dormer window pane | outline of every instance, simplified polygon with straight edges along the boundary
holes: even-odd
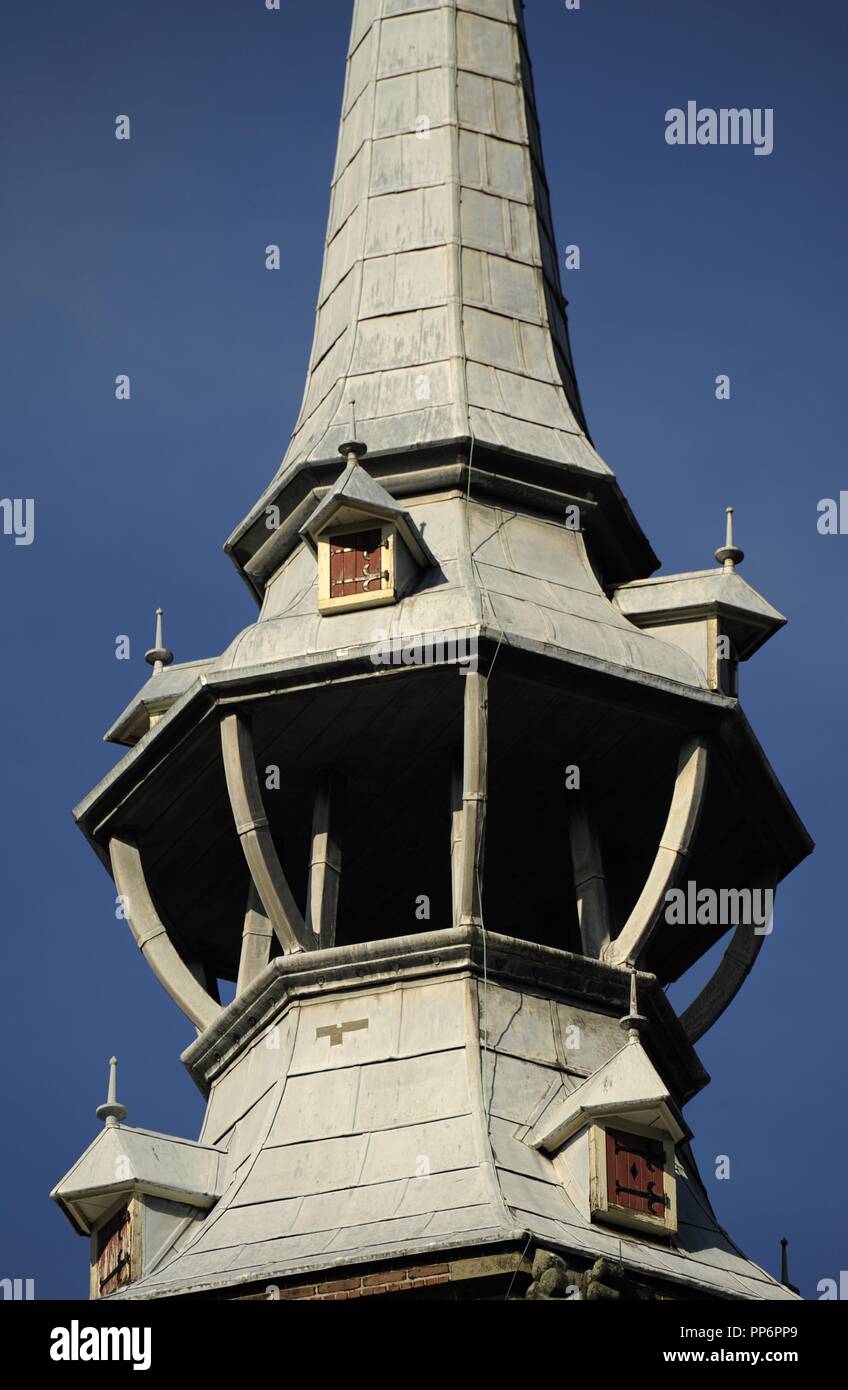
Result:
[[[609,1205],[663,1220],[668,1202],[665,1192],[665,1151],[662,1142],[608,1128],[606,1135],[608,1200]]]
[[[330,598],[338,598],[380,592],[384,576],[384,566],[382,562],[382,533],[379,528],[330,538]]]

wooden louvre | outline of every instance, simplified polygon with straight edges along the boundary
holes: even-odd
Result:
[[[609,1205],[663,1220],[668,1201],[665,1191],[665,1150],[661,1141],[608,1128],[606,1135],[607,1159],[607,1197]]]
[[[379,592],[383,585],[384,571],[382,560],[382,532],[380,528],[329,537],[330,555],[330,598],[338,598]]]
[[[98,1253],[96,1265],[97,1286],[100,1297],[114,1293],[123,1286],[131,1282],[131,1239],[132,1227],[129,1207],[124,1207],[105,1223],[98,1234],[97,1245]]]

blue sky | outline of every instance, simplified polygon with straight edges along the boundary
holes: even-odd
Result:
[[[5,670],[0,692],[5,814],[1,841],[4,1100],[0,1277],[35,1277],[38,1297],[87,1296],[87,1249],[48,1200],[48,1191],[95,1134],[109,1055],[117,1051],[130,1123],[194,1136],[203,1106],[178,1057],[193,1033],[150,975],[113,907],[113,885],[71,821],[70,808],[117,760],[100,736],[144,679],[155,606],[167,608],[167,638],[180,660],[218,653],[253,616],[253,604],[220,547],[278,467],[299,404],[311,338],[351,6],[348,0],[288,0],[273,14],[258,0],[7,0],[0,21],[2,376],[6,408],[0,496],[36,499],[36,542],[19,547],[0,534]],[[817,502],[848,488],[845,448],[845,69],[848,10],[841,0],[586,0],[573,12],[559,0],[527,0],[526,13],[559,246],[580,244],[582,268],[566,275],[576,366],[593,435],[669,572],[706,567],[722,537],[723,507],[735,504],[745,575],[791,622],[741,673],[743,707],[819,848],[778,894],[775,930],[741,996],[698,1050],[714,1082],[686,1111],[719,1218],[751,1257],[775,1271],[781,1235],[789,1236],[793,1277],[807,1297],[848,1262],[840,1159],[845,1143],[843,1018],[848,997],[844,944],[846,599],[848,537],[817,534]],[[686,104],[774,108],[775,153],[761,159],[745,148],[671,148],[664,141],[664,112]],[[132,402],[115,402],[113,380],[131,375]],[[117,114],[132,116],[131,142],[113,139]],[[264,247],[281,245],[282,270],[264,270]],[[115,661],[117,635],[131,636],[133,661]],[[717,1154],[731,1156],[731,1180],[713,1180]],[[715,401],[717,374],[731,375],[731,400]],[[695,971],[672,997],[684,1004],[696,989]]]

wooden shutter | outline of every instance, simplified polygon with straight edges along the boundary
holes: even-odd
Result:
[[[608,1128],[606,1135],[607,1165],[607,1197],[609,1205],[663,1220],[669,1202],[665,1192],[665,1150],[661,1141]]]
[[[97,1242],[98,1255],[96,1267],[97,1286],[100,1297],[113,1293],[123,1286],[131,1282],[131,1219],[129,1207],[124,1207],[104,1225],[98,1233]]]
[[[330,599],[380,592],[383,585],[382,541],[382,529],[376,529],[330,537]]]

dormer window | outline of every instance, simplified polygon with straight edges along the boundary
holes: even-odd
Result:
[[[519,1136],[530,1146],[547,1153],[573,1204],[591,1222],[631,1229],[665,1239],[677,1232],[677,1183],[675,1163],[676,1146],[688,1136],[681,1117],[667,1087],[639,1041],[638,1034],[646,1020],[637,1011],[633,983],[630,1014],[621,1023],[627,1025],[631,1041],[566,1096],[556,1091],[533,1126]]]
[[[437,563],[408,510],[401,505],[363,469],[358,459],[365,453],[365,445],[354,443],[343,446],[342,451],[349,463],[299,532],[318,558],[318,609],[323,615],[396,603],[418,583],[423,571]]]
[[[670,1136],[657,1129],[630,1123],[626,1126],[600,1121],[590,1127],[591,1213],[593,1219],[652,1232],[661,1235],[676,1231],[676,1184],[674,1174],[674,1143]]]
[[[326,612],[392,603],[396,597],[394,557],[396,550],[394,525],[387,524],[365,528],[358,524],[351,527],[337,527],[320,537],[318,543],[319,586],[319,611]]]

